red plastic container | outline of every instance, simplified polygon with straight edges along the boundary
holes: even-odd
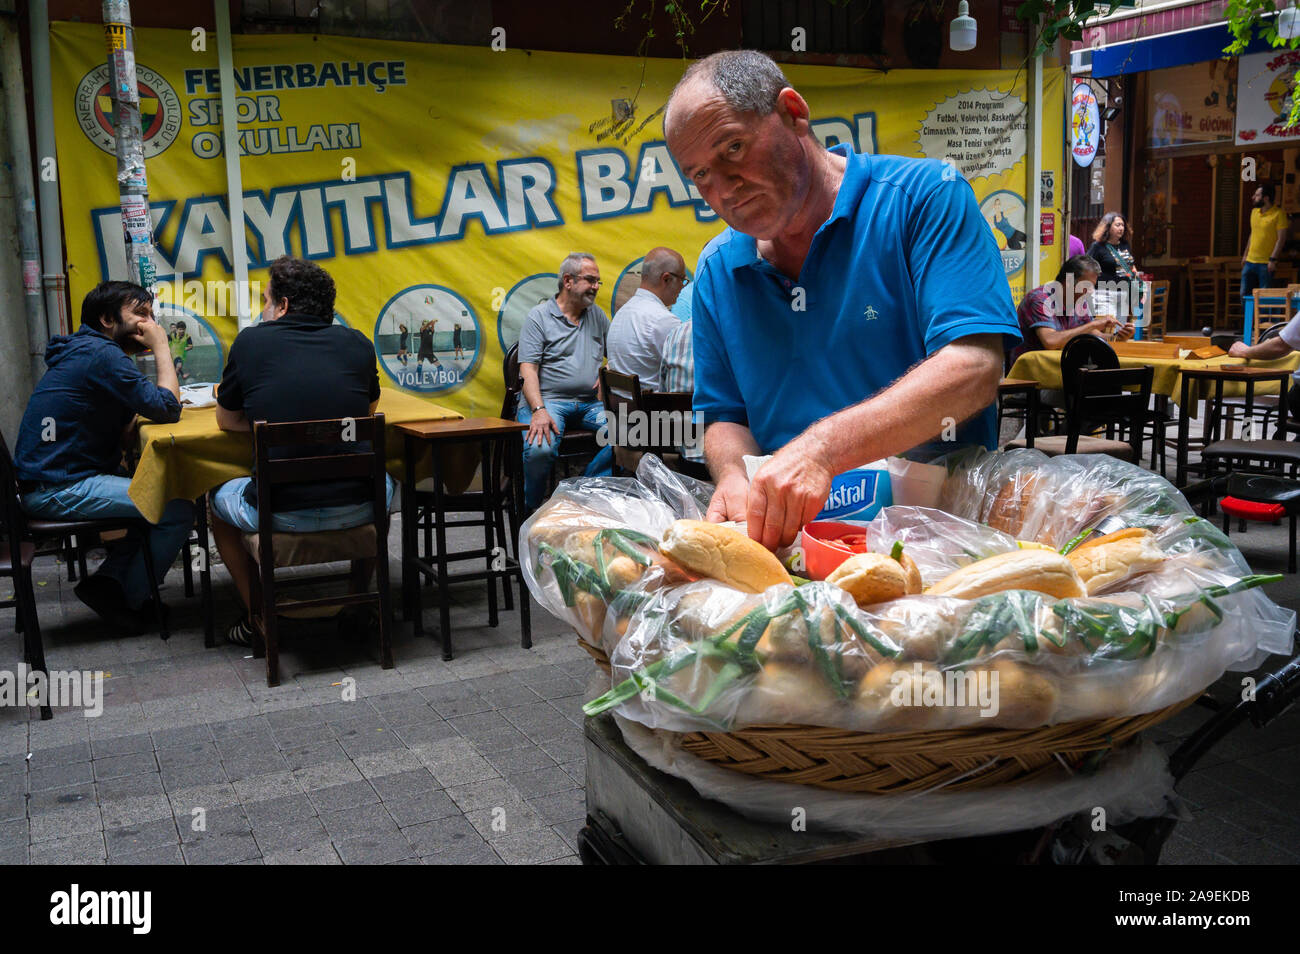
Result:
[[[814,580],[823,580],[851,556],[859,552],[867,552],[864,540],[865,530],[863,525],[829,521],[814,521],[805,525],[802,532],[802,547],[804,552],[805,576]],[[850,542],[834,544],[850,537]]]

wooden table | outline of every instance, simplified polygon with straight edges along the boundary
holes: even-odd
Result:
[[[523,435],[528,425],[500,418],[476,418],[467,420],[410,422],[397,425],[404,441],[402,503],[402,593],[404,618],[411,619],[415,636],[423,635],[420,577],[427,576],[435,581],[439,592],[440,633],[445,661],[453,658],[448,587],[449,582],[482,579],[487,581],[489,596],[489,625],[497,627],[496,582],[499,577],[508,588],[511,575],[518,579],[522,647],[530,649],[529,596],[519,564],[518,541],[514,540],[516,553],[512,559],[508,547],[503,560],[493,560],[497,555],[493,543],[491,514],[502,506],[492,461],[495,453],[504,454],[504,465],[509,469],[515,514],[522,515],[524,505],[522,463]],[[444,485],[442,452],[454,446],[478,443],[482,465],[482,496],[484,515],[484,548],[450,557],[447,552],[445,506],[449,493]],[[422,455],[422,444],[432,448],[433,517],[437,551],[432,563],[418,556],[418,516],[416,463]],[[447,563],[481,556],[484,560],[484,570],[450,575]]]
[[[1040,407],[1038,382],[1028,379],[1018,379],[1009,377],[1003,379],[999,384],[999,396],[1021,393],[1026,394],[1026,444],[1027,448],[1033,448],[1036,435]]]
[[[1181,376],[1181,396],[1175,485],[1181,488],[1186,484],[1188,466],[1190,406],[1199,399],[1212,400],[1206,395],[1192,396],[1191,389],[1194,382],[1201,388],[1214,384],[1214,394],[1210,408],[1211,417],[1206,420],[1207,443],[1218,439],[1219,417],[1226,382],[1244,385],[1246,400],[1243,420],[1249,420],[1253,412],[1256,385],[1277,382],[1282,399],[1278,414],[1285,414],[1285,385],[1292,375],[1292,370],[1235,364],[1237,365],[1183,369]]]

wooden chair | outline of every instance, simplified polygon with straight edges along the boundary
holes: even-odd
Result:
[[[1163,338],[1166,327],[1170,289],[1170,282],[1166,280],[1149,282],[1148,300],[1146,304],[1147,312],[1147,323],[1143,331],[1143,340]]]
[[[252,563],[249,613],[254,632],[254,656],[266,656],[267,686],[279,685],[278,612],[328,607],[373,606],[378,612],[381,667],[390,670],[394,664],[390,640],[391,598],[389,585],[388,526],[384,414],[371,417],[271,424],[264,421],[254,422],[254,453],[257,491],[258,533],[243,535],[243,543]],[[285,484],[349,479],[366,482],[370,487],[371,521],[350,529],[307,533],[286,533],[273,531],[273,489]],[[352,573],[321,574],[276,580],[276,568],[375,559],[377,590],[296,601],[278,599],[278,588],[352,579]],[[343,450],[345,444],[358,449]]]
[[[609,424],[610,442],[614,449],[614,474],[635,474],[640,458],[647,448],[620,444],[617,439],[622,429],[618,426],[618,420],[635,421],[636,415],[642,413],[643,394],[638,375],[619,373],[606,365],[599,369],[602,398]]]
[[[583,428],[568,428],[561,440],[556,459],[557,469],[563,468],[565,476],[569,474],[570,468],[582,462],[583,466],[599,451],[595,431]],[[517,418],[517,403],[522,391],[522,379],[519,368],[517,342],[507,350],[503,360],[503,380],[506,386],[501,415],[502,419],[513,420]],[[551,479],[552,490],[557,480],[554,470]]]
[[[603,366],[600,372],[605,408],[610,421],[610,434],[617,470],[634,475],[642,456],[647,453],[659,456],[671,469],[705,481],[710,479],[707,469],[703,464],[686,459],[679,451],[679,445],[663,440],[666,435],[660,425],[664,422],[682,421],[681,435],[685,440],[686,422],[692,420],[692,394],[688,392],[656,392],[642,390],[638,375],[624,374]],[[616,439],[620,434],[616,422],[620,417],[630,421],[629,414],[643,415],[648,429],[645,442],[635,445],[620,445]]]
[[[1252,326],[1252,339],[1248,344],[1256,344],[1261,340],[1264,332],[1270,325],[1279,324],[1284,325],[1296,313],[1295,300],[1288,287],[1258,288],[1253,292],[1254,306],[1254,314]]]
[[[1216,330],[1225,330],[1237,332],[1244,328],[1244,306],[1240,296],[1241,266],[1238,261],[1228,261],[1220,266],[1221,283],[1219,319],[1211,326]]]
[[[1192,263],[1187,268],[1189,290],[1190,318],[1195,328],[1209,327],[1213,328],[1220,319],[1221,306],[1220,295],[1220,279],[1218,266],[1207,263]]]

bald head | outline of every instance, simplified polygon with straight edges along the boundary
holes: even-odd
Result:
[[[666,307],[672,307],[683,288],[685,273],[685,265],[683,257],[675,250],[665,247],[656,247],[648,252],[644,257],[641,270],[640,288],[651,292],[661,299]]]

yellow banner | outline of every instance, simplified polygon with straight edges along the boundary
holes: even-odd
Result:
[[[605,281],[598,303],[610,316],[635,288],[640,259],[651,246],[676,247],[692,268],[701,249],[723,226],[679,173],[664,144],[657,110],[681,74],[682,61],[440,46],[327,36],[235,35],[234,48],[237,122],[251,280],[265,283],[267,263],[284,253],[315,259],[333,275],[338,288],[337,319],[374,340],[384,381],[472,416],[501,412],[501,362],[528,310],[556,290],[556,268],[571,249],[594,253]],[[188,32],[138,29],[134,37],[163,319],[185,324],[178,350],[190,381],[216,380],[236,328],[217,54]],[[887,74],[850,68],[786,66],[787,76],[811,104],[817,135],[826,143],[849,142],[855,150],[947,160],[971,182],[1001,253],[1016,298],[1023,293],[1027,223],[1024,71],[894,71]],[[73,308],[98,280],[126,275],[113,146],[112,113],[102,27],[58,22],[51,29],[57,142]],[[1046,75],[1043,112],[1043,275],[1054,274],[1063,249],[1063,72]],[[420,328],[432,324],[437,366],[416,360]]]

